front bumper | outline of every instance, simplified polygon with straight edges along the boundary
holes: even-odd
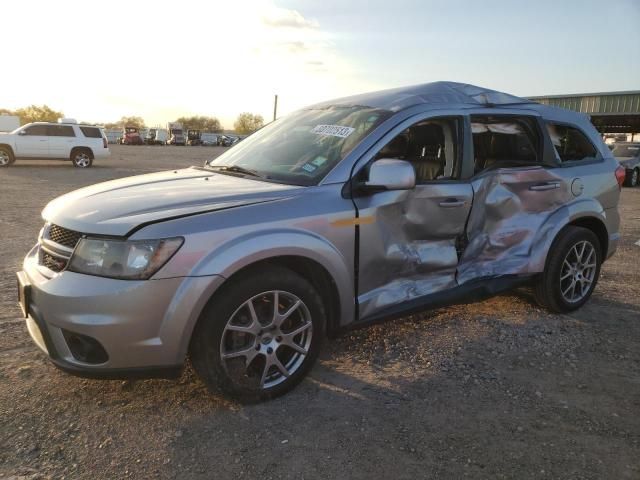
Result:
[[[131,281],[102,278],[65,271],[51,277],[45,276],[37,262],[37,246],[26,258],[19,276],[22,283],[29,283],[25,304],[27,328],[35,343],[47,354],[55,365],[70,373],[95,378],[174,377],[180,373],[187,353],[191,333],[203,307],[210,295],[224,280],[220,276],[171,278],[159,280]],[[107,359],[101,363],[89,363],[78,358],[69,342],[69,333],[92,338],[106,351]]]

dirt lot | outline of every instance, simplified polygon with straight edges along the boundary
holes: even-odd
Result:
[[[640,247],[633,244],[640,239],[640,190],[625,189],[622,196],[623,240],[617,255],[604,265],[602,278],[590,303],[572,315],[552,315],[534,306],[526,289],[476,304],[442,309],[350,333],[325,345],[321,359],[308,378],[291,394],[263,405],[243,406],[208,393],[188,369],[179,381],[91,381],[70,376],[56,370],[30,341],[15,301],[15,273],[41,227],[40,211],[51,198],[78,187],[118,177],[190,165],[218,154],[221,149],[200,147],[112,147],[112,158],[87,170],[74,169],[66,162],[18,162],[0,174],[0,478],[210,478],[494,478],[640,479]]]

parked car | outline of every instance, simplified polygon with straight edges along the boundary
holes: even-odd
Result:
[[[230,137],[226,135],[219,135],[217,141],[218,146],[224,146],[226,147],[231,146],[232,142],[231,137]]]
[[[132,126],[124,127],[121,139],[121,144],[128,145],[145,145],[144,137],[140,133],[139,128]]]
[[[144,142],[149,145],[165,145],[169,137],[167,129],[157,128],[150,128]]]
[[[70,160],[74,166],[81,168],[91,167],[94,159],[108,157],[110,153],[107,140],[103,130],[95,125],[79,124],[71,119],[62,119],[59,123],[36,122],[27,124],[11,133],[0,133],[0,167],[6,167],[12,165],[15,160],[49,159]]]
[[[201,145],[206,146],[216,146],[218,143],[218,135],[214,133],[210,133],[204,132],[201,135]]]
[[[640,183],[640,142],[616,142],[612,151],[614,156],[618,159],[620,163],[625,169],[626,177],[624,186],[635,187]]]
[[[187,132],[187,140],[186,144],[189,146],[198,146],[202,144],[201,140],[201,136],[202,134],[201,130],[193,129],[188,129]]]
[[[184,146],[186,143],[183,131],[183,127],[181,123],[177,122],[168,122],[167,129],[169,133],[169,137],[166,143],[170,145]]]
[[[624,172],[586,116],[491,90],[457,83],[440,82],[327,101],[278,119],[203,166],[120,179],[78,190],[50,202],[43,211],[44,228],[18,275],[19,297],[31,336],[58,367],[75,374],[97,377],[176,376],[188,356],[203,382],[244,400],[264,399],[283,394],[301,381],[316,359],[322,339],[352,327],[452,303],[469,302],[521,285],[532,285],[538,302],[553,312],[570,312],[584,305],[595,289],[602,263],[615,252],[620,236],[617,206]]]

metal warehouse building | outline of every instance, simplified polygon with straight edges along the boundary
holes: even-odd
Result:
[[[591,121],[601,133],[606,134],[620,133],[629,134],[640,134],[640,90],[634,91],[611,92],[528,97],[539,103],[572,110],[587,114],[591,117]]]

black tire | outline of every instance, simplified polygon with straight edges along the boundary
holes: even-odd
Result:
[[[94,157],[90,149],[82,148],[72,150],[70,158],[75,168],[88,168],[92,166],[93,161]]]
[[[636,168],[632,169],[634,170],[625,170],[625,179],[623,185],[627,187],[635,187],[638,185],[639,181],[640,169]]]
[[[15,157],[11,149],[7,147],[0,146],[0,167],[7,167],[11,165],[15,162]]]
[[[569,226],[562,230],[554,241],[548,255],[544,271],[536,283],[534,290],[536,299],[540,305],[555,313],[565,313],[573,311],[579,308],[587,302],[596,286],[598,280],[602,262],[602,255],[601,246],[598,238],[594,232],[585,228],[574,226]],[[569,257],[574,246],[578,248],[584,243],[593,247],[595,262],[592,280],[585,290],[583,281],[574,281],[575,275],[571,274],[568,279],[561,279],[567,274],[565,260],[572,265],[573,254]],[[563,290],[569,281],[576,285],[580,284],[581,297],[570,301],[563,294]],[[589,276],[591,271],[585,269]],[[590,264],[588,258],[585,263]]]
[[[203,311],[193,334],[190,349],[191,360],[196,373],[212,391],[219,389],[242,402],[254,402],[277,397],[291,390],[303,379],[316,360],[325,333],[326,317],[322,299],[307,280],[291,270],[277,266],[268,266],[249,270],[232,279],[213,296]],[[286,345],[279,335],[287,335],[266,323],[260,323],[260,334],[243,333],[245,343],[239,347],[232,348],[231,355],[246,349],[253,357],[244,356],[226,361],[222,359],[222,350],[227,348],[227,343],[236,332],[231,332],[227,329],[243,311],[249,313],[246,304],[251,298],[256,312],[269,313],[271,307],[266,302],[274,290],[279,292],[283,302],[287,294],[301,301],[302,305],[289,316],[294,323],[304,316],[304,323],[311,332],[305,355],[299,354]],[[296,367],[290,370],[289,376],[285,376],[273,365],[266,368],[268,356],[266,351],[261,350],[255,354],[251,349],[267,348],[265,341],[283,342],[267,352],[273,357],[280,352],[279,364],[289,371],[288,364]],[[265,376],[270,370],[272,382],[281,382],[271,386],[266,385]],[[300,337],[290,336],[292,342],[296,338],[304,338],[308,333],[299,333]],[[256,313],[256,318],[265,318],[260,313]],[[282,325],[290,321],[285,319]],[[299,327],[292,327],[294,332]]]

